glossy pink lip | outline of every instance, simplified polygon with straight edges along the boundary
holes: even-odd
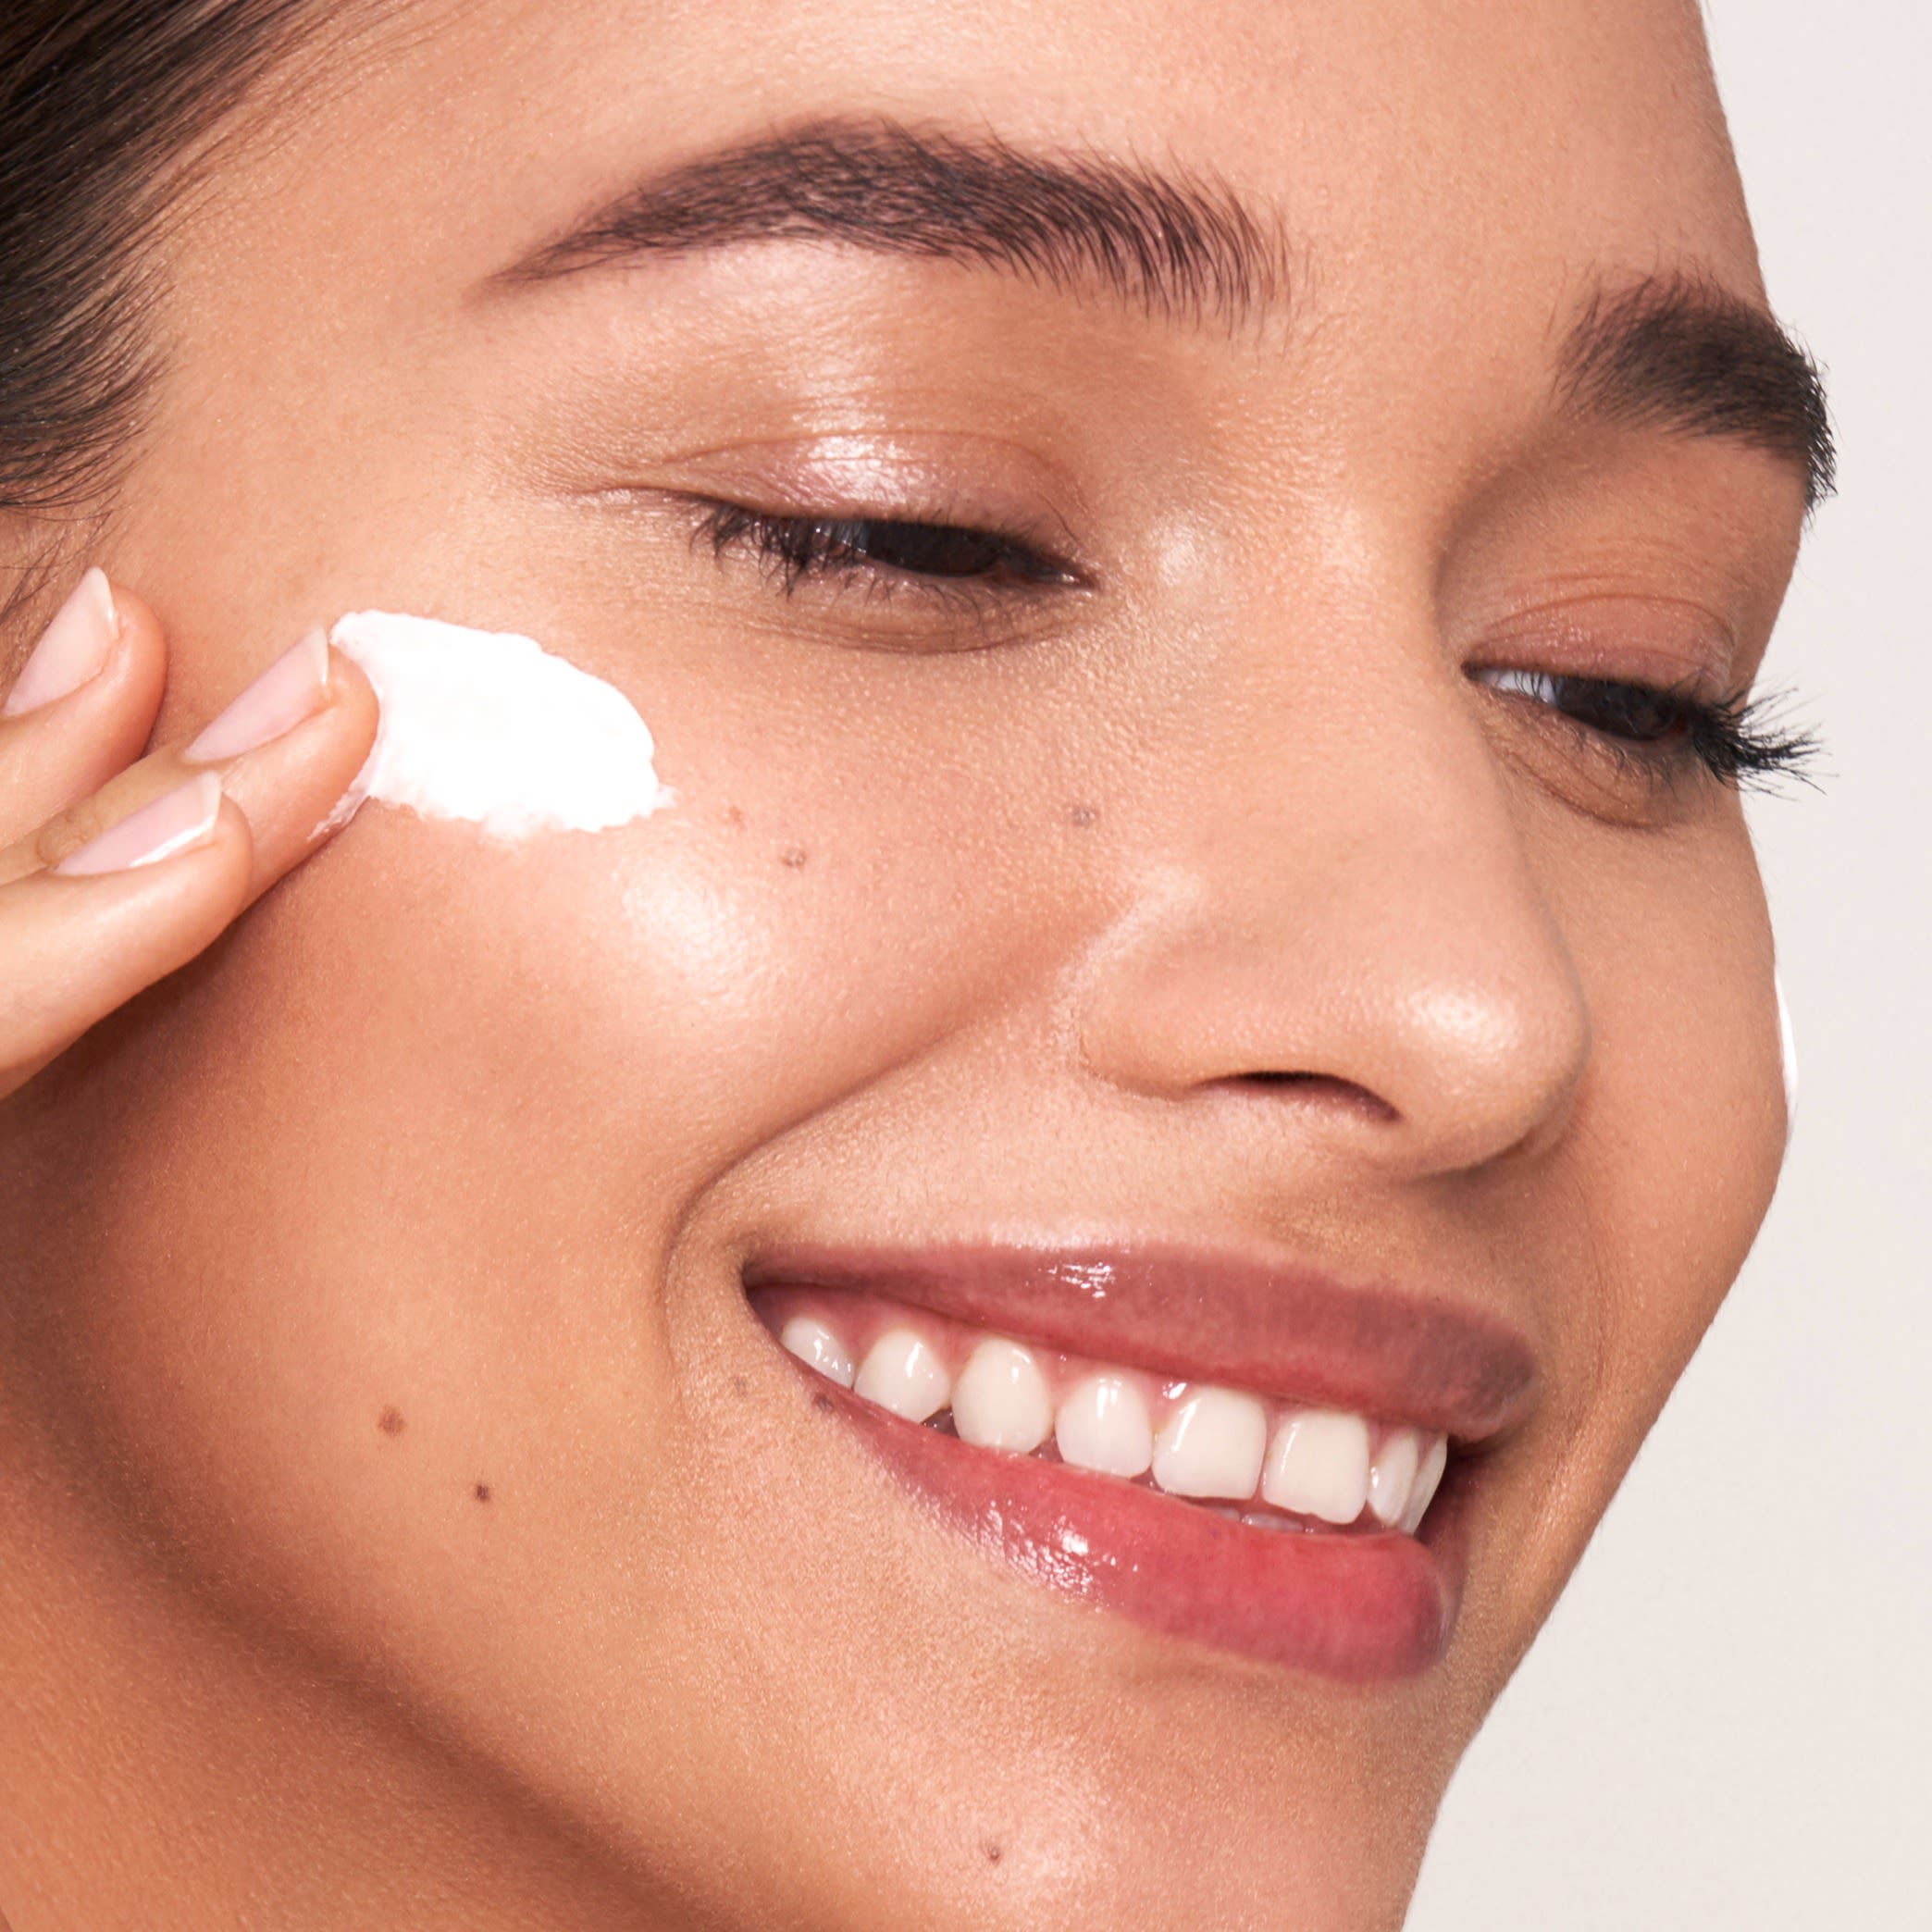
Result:
[[[1311,1270],[1184,1249],[1059,1252],[960,1246],[905,1251],[800,1248],[763,1254],[744,1270],[747,1291],[814,1287],[880,1296],[1071,1353],[1195,1381],[1211,1381],[1445,1430],[1465,1443],[1491,1435],[1519,1418],[1533,1395],[1534,1360],[1526,1342],[1495,1319],[1402,1292],[1348,1290]],[[930,1510],[1022,1575],[1156,1629],[1245,1657],[1360,1682],[1415,1674],[1439,1660],[1453,1630],[1466,1561],[1468,1476],[1454,1466],[1418,1539],[1390,1533],[1308,1534],[1253,1528],[1152,1490],[1071,1468],[1054,1460],[982,1451],[935,1429],[910,1424],[814,1377],[818,1400],[844,1415],[869,1448]]]

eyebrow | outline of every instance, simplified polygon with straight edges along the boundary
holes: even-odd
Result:
[[[1832,494],[1836,478],[1836,447],[1822,374],[1814,361],[1765,311],[1699,278],[1678,275],[1653,277],[1593,295],[1571,328],[1559,359],[1558,393],[1572,410],[1603,420],[1678,434],[1733,440],[1793,462],[1804,477],[1808,508]]]
[[[1003,270],[1063,291],[1093,286],[1165,318],[1237,324],[1263,319],[1288,293],[1286,241],[1224,185],[1201,176],[1163,172],[1084,152],[1038,153],[1019,149],[992,134],[910,129],[891,121],[819,120],[679,165],[623,195],[499,278],[534,282],[638,255],[683,255],[749,242],[799,240],[842,242],[876,253]]]
[[[1208,176],[1148,168],[1085,151],[1025,151],[989,132],[910,128],[888,119],[817,119],[679,164],[629,190],[493,279],[502,283],[536,283],[638,257],[676,257],[763,241],[830,241],[878,254],[1002,270],[1062,291],[1095,287],[1165,319],[1258,325],[1289,303],[1291,250],[1283,225]],[[1558,357],[1557,400],[1573,414],[1669,433],[1734,440],[1790,460],[1803,473],[1809,507],[1832,493],[1837,455],[1819,368],[1767,313],[1710,281],[1676,274],[1597,291],[1571,327]]]

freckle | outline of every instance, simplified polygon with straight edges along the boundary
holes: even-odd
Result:
[[[735,1394],[745,1395],[749,1390],[749,1379],[742,1374],[734,1374],[732,1378],[732,1388]]]
[[[725,824],[734,829],[742,830],[747,823],[743,811],[736,805],[729,805],[724,815]]]
[[[406,1427],[405,1418],[398,1409],[391,1406],[383,1408],[378,1418],[378,1426],[382,1432],[390,1436],[396,1436],[402,1432]]]
[[[804,848],[798,847],[786,848],[780,856],[780,862],[788,869],[795,870],[802,869],[808,863],[808,854]]]
[[[474,1494],[477,1501],[483,1504],[488,1504],[491,1499],[491,1490],[489,1484],[480,1482],[475,1485]]]
[[[1084,804],[1074,804],[1070,807],[1067,815],[1070,824],[1076,828],[1084,829],[1090,828],[1096,823],[1098,814],[1094,808]]]

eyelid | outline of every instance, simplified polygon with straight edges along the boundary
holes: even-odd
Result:
[[[1069,477],[1034,452],[1003,439],[948,432],[913,437],[836,433],[683,452],[655,463],[634,489],[730,502],[774,517],[863,518],[947,525],[1009,537],[1041,549],[1084,575],[1092,573],[1095,559],[1078,532],[1093,526],[1087,508]]]
[[[1617,683],[1636,684],[1707,702],[1724,701],[1734,690],[1739,642],[1729,625],[1704,605],[1653,594],[1582,587],[1520,605],[1481,631],[1462,654],[1468,669],[1517,669]]]

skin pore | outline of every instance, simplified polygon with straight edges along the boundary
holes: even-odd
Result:
[[[91,559],[157,613],[172,646],[157,737],[183,736],[310,625],[371,607],[535,637],[636,702],[677,807],[616,831],[489,847],[469,829],[372,808],[201,957],[0,1105],[0,1911],[42,1926],[1394,1926],[1453,1765],[1538,1627],[1747,1251],[1775,1184],[1784,1133],[1768,927],[1737,795],[1672,741],[1646,750],[1470,673],[1525,672],[1730,699],[1756,675],[1807,504],[1802,452],[1784,432],[1579,378],[1578,326],[1630,294],[1702,316],[1763,311],[1752,240],[1690,0],[928,6],[426,0],[353,18],[276,74],[232,125],[160,242],[162,379]],[[1534,1402],[1480,1460],[1462,1606],[1445,1658],[1422,1674],[1350,1685],[1164,1637],[1013,1576],[910,1504],[759,1325],[740,1270],[778,1245],[946,1242],[1191,1244],[1393,1283],[1510,1326],[1535,1356]],[[904,170],[894,130],[934,130],[953,154],[1108,159],[1250,212],[1251,282],[1170,291],[1096,257],[1011,266],[770,223],[750,241],[638,221],[637,190],[801,128]],[[976,576],[818,568],[762,518],[880,519],[997,532],[1008,546]]]

